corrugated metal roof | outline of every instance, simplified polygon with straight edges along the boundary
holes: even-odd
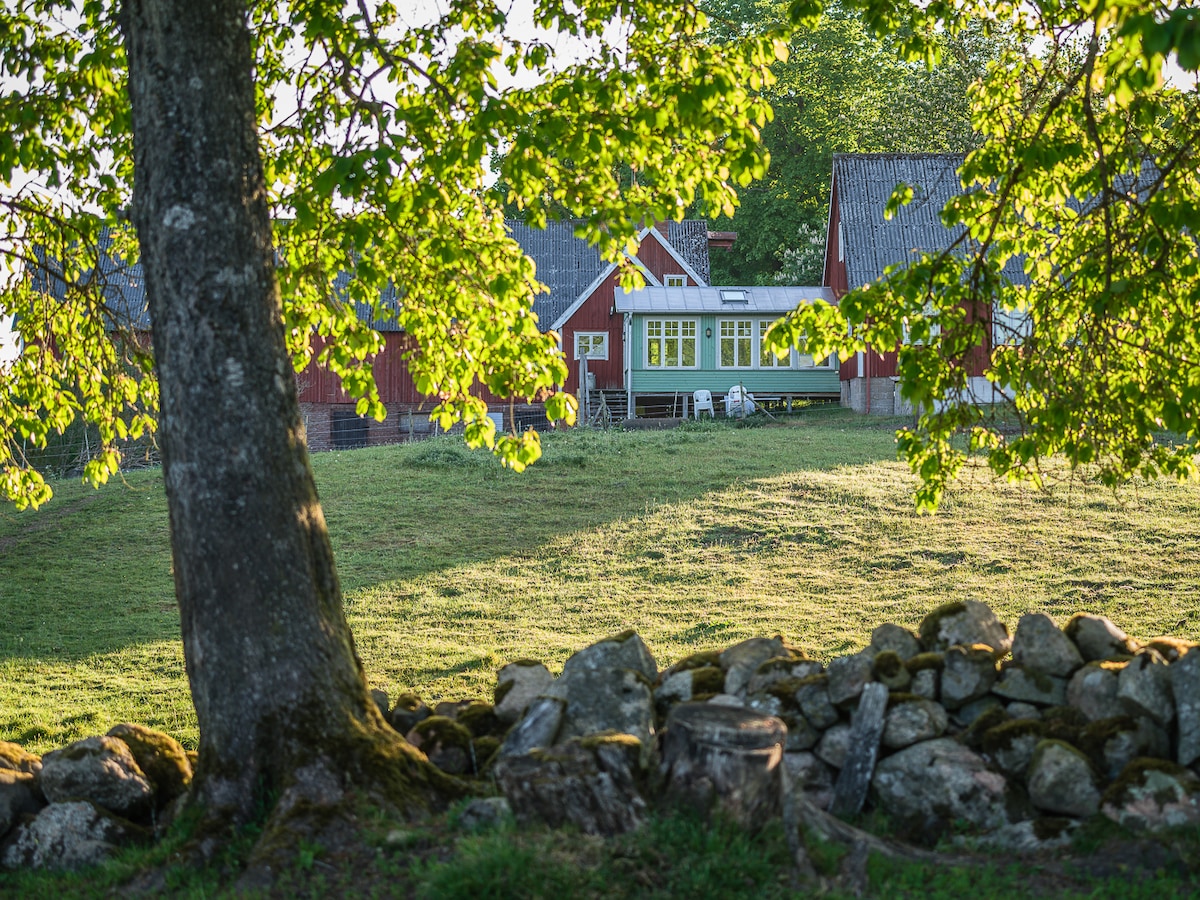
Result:
[[[941,210],[950,199],[965,192],[957,172],[965,157],[961,154],[835,154],[833,162],[834,183],[840,212],[841,238],[849,288],[854,289],[882,278],[886,266],[913,262],[921,253],[945,251],[965,232],[961,226],[946,228],[941,219]],[[913,188],[913,201],[900,207],[891,221],[885,221],[883,215],[887,202],[899,184],[907,184]],[[1014,258],[1005,263],[1004,274],[1013,283],[1025,283],[1022,258]],[[957,252],[970,253],[979,245],[969,241],[963,243]]]
[[[777,316],[792,310],[802,303],[819,299],[834,303],[833,291],[826,287],[793,286],[685,287],[658,287],[648,286],[632,292],[617,291],[615,301],[616,311],[624,313],[670,313],[687,314],[768,315]],[[742,296],[741,301],[731,298],[735,293]]]

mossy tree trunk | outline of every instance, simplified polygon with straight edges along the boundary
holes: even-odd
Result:
[[[262,164],[257,139],[252,49],[245,4],[236,0],[128,0],[123,12],[135,150],[135,186],[132,217],[140,238],[161,396],[160,433],[186,666],[200,727],[200,759],[194,797],[217,817],[241,822],[271,801],[279,812],[335,804],[354,787],[379,785],[387,796],[423,802],[445,785],[385,723],[367,689],[344,613],[331,546],[304,444],[295,381],[285,346]]]

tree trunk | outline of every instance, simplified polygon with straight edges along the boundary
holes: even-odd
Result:
[[[194,797],[216,816],[242,822],[274,797],[276,812],[336,804],[350,786],[381,782],[384,795],[421,801],[438,775],[386,725],[367,689],[343,610],[336,569],[303,438],[295,381],[285,347],[263,172],[257,140],[252,51],[245,4],[236,0],[128,0],[123,11],[135,149],[133,219],[140,239],[161,397],[160,433],[185,660],[200,729],[200,758]]]

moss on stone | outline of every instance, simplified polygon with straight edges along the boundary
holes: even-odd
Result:
[[[605,746],[616,746],[640,753],[642,746],[641,740],[635,736],[627,733],[612,731],[603,731],[580,738],[580,746],[586,749],[593,750]]]
[[[877,678],[895,679],[902,672],[907,671],[904,661],[896,651],[886,650],[875,655],[872,667],[873,675]]]
[[[515,686],[516,682],[510,679],[497,684],[493,692],[493,703],[497,706],[501,704],[504,699]]]
[[[423,750],[433,744],[445,747],[459,747],[465,750],[470,750],[472,735],[468,728],[451,718],[444,716],[431,716],[414,725],[412,732],[419,740],[419,745]]]
[[[801,688],[803,679],[794,677],[780,680],[771,685],[765,689],[767,693],[783,701],[793,703],[794,705],[796,692]]]
[[[603,639],[600,643],[624,643],[638,636],[637,631],[633,629],[627,629],[619,633]]]
[[[691,688],[693,698],[701,694],[714,694],[723,692],[725,680],[725,672],[718,666],[704,666],[692,670],[692,684]]]
[[[909,659],[905,664],[910,674],[914,675],[921,671],[929,669],[940,671],[944,668],[944,654],[940,652],[924,652],[916,655]]]
[[[1068,818],[1054,817],[1040,817],[1032,821],[1032,828],[1034,835],[1038,840],[1043,842],[1057,839],[1069,830],[1074,824],[1074,820]]]
[[[488,735],[495,735],[503,732],[504,726],[496,716],[492,705],[481,701],[474,701],[458,713],[457,721],[468,729],[474,737],[482,737]]]
[[[1173,662],[1184,656],[1190,651],[1199,645],[1195,642],[1168,636],[1159,636],[1147,642],[1143,647],[1155,650],[1169,662]]]
[[[477,770],[481,773],[491,765],[503,741],[495,736],[484,736],[474,739],[473,744],[474,754]]]
[[[1087,716],[1078,708],[1071,706],[1059,706],[1046,708],[1042,714],[1042,719],[1046,726],[1046,737],[1065,741],[1073,744],[1077,743],[1080,731],[1090,722]]]
[[[1137,720],[1130,716],[1124,715],[1099,720],[1089,723],[1078,732],[1076,743],[1079,748],[1091,758],[1098,768],[1103,769],[1105,747],[1109,740],[1123,733],[1134,732],[1138,730]]]
[[[1098,774],[1094,765],[1087,755],[1069,741],[1048,737],[1040,741],[1034,751],[1030,764],[1030,773],[1036,768],[1042,756],[1052,748],[1059,748],[1085,762],[1094,779],[1098,781]]]
[[[968,609],[963,601],[954,601],[939,606],[927,615],[921,622],[919,626],[919,635],[922,646],[929,650],[935,649],[939,641],[938,635],[942,621],[946,618],[962,614]]]
[[[541,661],[530,658],[521,658],[508,663],[508,665],[531,668],[529,667],[536,667],[544,665]]]
[[[828,674],[821,672],[799,679],[798,686],[800,688],[812,685],[827,685],[828,681]]]
[[[776,656],[765,661],[757,667],[756,674],[763,675],[768,675],[776,672],[785,671],[790,671],[795,664],[800,660],[790,656]]]
[[[991,756],[1003,751],[1010,749],[1015,742],[1023,738],[1031,737],[1042,738],[1045,733],[1045,726],[1038,720],[1019,719],[1005,722],[985,731],[981,736],[980,745],[984,753]]]
[[[979,751],[982,747],[983,736],[989,731],[1011,720],[1011,718],[1002,706],[994,706],[977,716],[965,730],[960,737],[960,741],[973,750]]]
[[[703,693],[693,694],[692,702],[706,702],[719,694],[721,692],[709,692],[707,693]]]
[[[923,701],[928,699],[919,695],[900,691],[889,692],[887,707],[890,709],[904,704]]]
[[[688,656],[675,663],[668,669],[672,674],[683,671],[712,666],[719,666],[720,651],[714,650],[697,652]]]
[[[24,749],[20,744],[0,740],[0,768],[4,768],[24,772],[33,773],[40,765],[40,758]]]
[[[109,730],[108,735],[123,741],[130,751],[138,766],[154,785],[157,805],[162,807],[185,791],[192,780],[193,768],[183,747],[172,737],[144,726],[128,723],[121,723]]]
[[[397,697],[393,708],[397,708],[413,712],[420,708],[424,704],[421,698],[417,693],[407,692],[401,694]]]
[[[1150,773],[1161,772],[1179,781],[1189,793],[1200,792],[1200,779],[1187,768],[1168,760],[1146,757],[1139,757],[1130,761],[1104,793],[1102,800],[1103,805],[1125,806],[1133,798],[1133,792],[1146,786]],[[1173,791],[1170,796],[1155,797],[1160,804],[1176,801]]]

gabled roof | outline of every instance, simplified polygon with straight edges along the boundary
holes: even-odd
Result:
[[[597,249],[575,235],[573,222],[549,222],[544,229],[534,229],[517,220],[506,220],[506,225],[511,235],[521,248],[536,264],[535,277],[549,288],[549,293],[538,294],[532,306],[541,328],[546,329],[567,309],[608,266]]]
[[[149,330],[150,325],[145,288],[145,282],[140,264],[129,264],[110,252],[113,242],[111,234],[105,229],[98,238],[98,265],[82,279],[86,285],[99,284],[110,319],[115,327],[141,331]],[[61,260],[51,257],[39,249],[37,252],[41,265],[31,273],[31,288],[61,301],[66,298],[67,288]]]
[[[946,251],[964,232],[962,226],[946,227],[941,220],[941,210],[950,199],[965,192],[957,172],[965,158],[963,154],[834,154],[832,202],[838,203],[840,233],[839,240],[845,262],[848,286],[853,289],[882,278],[886,266],[913,262],[920,253]],[[884,210],[894,190],[902,183],[913,188],[913,200],[900,208],[890,221],[884,220]],[[1024,281],[1021,261],[1014,258],[1005,265],[1004,273],[1012,282]]]
[[[617,312],[647,314],[665,313],[678,314],[767,315],[779,316],[794,309],[802,303],[823,300],[830,303],[835,302],[832,290],[826,287],[806,286],[768,286],[658,287],[648,286],[635,291],[618,291],[614,299]]]

